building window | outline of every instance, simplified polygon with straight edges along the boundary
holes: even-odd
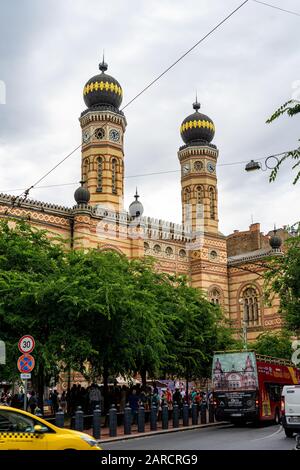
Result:
[[[161,253],[161,249],[160,245],[156,244],[153,249],[154,252],[158,254]]]
[[[102,187],[103,181],[103,159],[100,157],[98,157],[97,162],[97,192],[102,192],[103,186]]]
[[[89,159],[85,159],[83,163],[82,174],[82,179],[86,184],[88,177],[89,161]]]
[[[210,252],[209,256],[211,260],[216,260],[218,256],[218,253],[214,250],[210,251]]]
[[[186,251],[184,249],[180,249],[179,253],[179,257],[183,259],[184,258],[186,258]]]
[[[188,204],[190,201],[190,192],[189,188],[186,188],[184,191],[184,203]]]
[[[243,321],[249,326],[255,326],[260,324],[260,314],[259,295],[258,291],[253,287],[247,287],[244,291],[242,296],[243,316]]]
[[[99,140],[102,140],[105,136],[105,132],[104,128],[97,128],[95,131],[95,138]]]
[[[144,242],[144,250],[145,252],[149,252],[150,251],[150,247],[148,242]]]
[[[117,194],[117,160],[114,158],[112,161],[112,193]]]
[[[215,219],[215,192],[214,188],[211,187],[209,190],[210,206],[210,217],[211,219]]]
[[[214,288],[210,290],[209,295],[209,301],[214,304],[216,305],[220,305],[221,303],[221,293],[219,289],[215,288]]]
[[[168,256],[172,256],[173,254],[173,249],[171,247],[167,247],[165,251],[166,255]]]

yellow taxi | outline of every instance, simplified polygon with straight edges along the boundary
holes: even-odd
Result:
[[[101,450],[96,440],[91,436],[82,432],[61,428],[49,423],[43,419],[25,411],[7,406],[0,406],[0,450],[93,450]]]

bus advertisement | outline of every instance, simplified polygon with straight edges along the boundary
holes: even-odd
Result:
[[[258,422],[263,421],[274,421],[279,424],[281,417],[281,393],[284,385],[300,384],[300,371],[290,361],[257,354],[253,351],[220,352],[214,353],[212,369],[212,381],[216,420],[221,421],[225,420],[233,422],[252,421]]]

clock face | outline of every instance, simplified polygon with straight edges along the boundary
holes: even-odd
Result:
[[[213,162],[209,161],[207,164],[207,170],[211,173],[213,173],[215,170],[215,164]]]
[[[184,163],[186,164],[183,164],[182,169],[183,174],[186,175],[190,170],[190,165],[188,163]]]
[[[105,137],[105,132],[104,128],[99,128],[95,130],[94,134],[96,139],[101,140]]]
[[[120,133],[119,131],[115,129],[111,129],[109,133],[109,137],[111,140],[116,142],[120,140]]]
[[[85,131],[83,134],[83,142],[86,143],[89,141],[90,137],[90,135],[88,131]]]

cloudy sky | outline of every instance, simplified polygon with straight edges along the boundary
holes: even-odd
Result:
[[[182,143],[179,132],[180,123],[191,112],[196,90],[204,112],[212,118],[216,127],[214,142],[220,150],[218,173],[220,230],[227,234],[236,229],[245,230],[252,221],[260,222],[263,231],[299,220],[299,188],[292,185],[291,165],[286,165],[275,183],[268,183],[268,172],[245,173],[243,164],[226,164],[264,157],[296,147],[300,137],[299,118],[282,118],[270,126],[264,123],[274,110],[293,96],[300,100],[299,40],[300,18],[250,1],[217,31],[200,45],[125,111],[128,123],[125,142],[126,166],[125,205],[130,204],[137,185],[147,215],[175,222],[181,222],[180,172],[153,176],[129,177],[139,174],[180,169],[176,153]],[[242,1],[236,0],[115,0],[111,2],[104,0],[1,0],[0,29],[0,91],[6,85],[6,104],[0,104],[0,191],[19,195],[19,188],[28,187],[80,143],[81,135],[78,117],[84,108],[82,89],[86,81],[97,72],[103,48],[109,67],[108,73],[116,77],[123,87],[124,95],[123,105],[203,36]],[[80,149],[44,181],[43,185],[73,183],[80,180]],[[73,206],[75,185],[41,189],[32,190],[31,198]],[[268,0],[274,5],[300,12],[299,0]]]

